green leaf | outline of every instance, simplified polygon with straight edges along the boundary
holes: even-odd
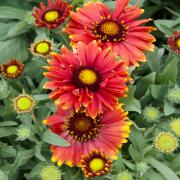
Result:
[[[6,36],[10,28],[11,29],[16,23],[15,22],[9,23],[1,23],[0,21],[0,40],[5,40],[7,37]]]
[[[13,126],[17,125],[17,123],[13,121],[2,121],[4,122],[0,122],[0,127],[5,126]]]
[[[33,95],[33,96],[36,101],[40,101],[47,100],[49,99],[49,95],[47,94],[40,94],[38,95]]]
[[[157,73],[160,69],[160,67],[161,59],[159,59],[163,56],[165,49],[163,48],[158,48],[156,47],[154,51],[155,52],[151,52],[147,53],[147,63],[153,73],[154,72],[156,71]]]
[[[3,79],[1,80],[0,81],[0,99],[4,99],[8,97],[10,93],[10,92],[7,82]]]
[[[175,84],[176,83],[177,71],[177,60],[175,56],[173,59],[169,59],[169,63],[168,63],[160,74],[158,74],[156,79],[158,83],[159,82],[161,84],[173,84],[171,83]]]
[[[151,85],[151,93],[153,97],[154,98],[158,100],[163,100],[165,95],[166,95],[168,87],[167,89],[167,86],[159,85]]]
[[[138,98],[142,97],[146,92],[147,91],[149,86],[155,83],[156,72],[154,72],[152,73],[147,75],[141,78],[137,83],[136,87],[135,96]]]
[[[42,161],[46,161],[46,159],[42,156],[41,152],[41,148],[42,144],[37,144],[35,147],[35,155],[38,159]]]
[[[131,128],[131,133],[129,138],[131,142],[132,143],[134,148],[140,152],[142,151],[146,144],[146,140],[142,134],[143,133],[139,131],[134,128]]]
[[[9,136],[13,134],[15,134],[16,131],[15,128],[11,127],[5,127],[7,128],[1,127],[0,128],[0,138]]]
[[[0,151],[1,157],[8,158],[15,157],[16,155],[16,151],[12,146],[8,146],[8,145],[4,143],[0,143]]]
[[[16,38],[9,39],[5,41],[0,41],[0,55],[1,53],[0,59],[0,63],[2,63],[6,62],[10,59],[14,59],[16,58],[23,62],[23,61],[27,60],[27,59],[29,55],[29,51],[28,51],[26,39],[25,39],[22,37],[14,37]]]
[[[175,108],[174,107],[169,101],[165,100],[164,101],[164,112],[165,116],[167,116],[173,114],[175,112]]]
[[[8,173],[9,172],[5,171],[0,170],[0,180],[8,180]]]
[[[135,147],[131,146],[133,145],[131,144],[128,149],[129,153],[134,161],[135,162],[140,162],[141,160],[141,156],[137,150],[133,148]]]
[[[5,6],[1,6],[0,9],[0,18],[7,19],[18,19],[23,20],[25,16],[26,12],[25,10],[20,9],[12,7]]]
[[[124,106],[125,111],[132,111],[136,112],[141,113],[141,106],[138,100],[134,98],[134,92],[135,88],[131,85],[127,88],[129,88],[128,92],[127,97],[120,99],[120,102],[125,104],[125,108]]]
[[[30,27],[25,21],[21,21],[17,23],[10,29],[9,30],[7,34],[7,36],[8,38],[17,36],[22,34],[26,32],[30,29]]]
[[[153,158],[153,157],[149,157],[148,156],[147,161],[150,165],[156,169],[168,180],[179,180],[179,179],[175,173],[168,167],[159,161]]]
[[[52,131],[47,130],[43,133],[42,138],[42,140],[47,143],[54,145],[66,147],[70,145],[69,142],[68,142],[64,139],[58,135],[51,132]]]

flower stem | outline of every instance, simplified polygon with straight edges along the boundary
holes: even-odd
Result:
[[[38,121],[33,111],[32,113],[32,119],[37,130],[39,134],[40,134],[42,130],[39,125]]]

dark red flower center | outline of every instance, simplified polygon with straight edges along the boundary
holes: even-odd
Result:
[[[101,77],[99,73],[95,70],[91,68],[87,67],[79,67],[78,69],[74,70],[72,78],[72,83],[75,85],[79,88],[86,88],[86,86],[89,90],[93,91],[97,91],[98,90],[101,79]]]
[[[93,28],[93,32],[97,38],[101,40],[102,41],[106,41],[115,42],[123,40],[123,39],[126,34],[126,28],[124,24],[122,23],[124,22],[117,22],[117,21],[106,18],[105,17],[102,21],[98,22],[96,22]]]
[[[78,112],[80,113],[73,113],[71,117],[68,117],[66,122],[65,123],[65,128],[70,136],[71,136],[75,139],[82,142],[87,141],[94,138],[98,135],[100,127],[100,119],[99,117],[95,119],[91,118],[90,116],[86,116],[85,113]]]

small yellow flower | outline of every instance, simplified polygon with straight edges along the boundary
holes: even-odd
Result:
[[[143,112],[143,115],[145,119],[149,122],[154,122],[159,120],[160,116],[160,111],[156,108],[152,106],[149,106],[145,108]]]
[[[170,102],[178,104],[180,104],[180,88],[176,87],[173,88],[168,91],[168,92],[167,96]]]
[[[61,178],[61,173],[59,169],[57,169],[59,168],[53,165],[47,165],[43,167],[42,166],[40,173],[40,178],[43,180],[60,180]]]
[[[127,171],[124,171],[120,173],[117,175],[117,180],[133,180],[133,178],[132,174]]]
[[[19,114],[31,112],[33,111],[35,105],[35,101],[33,97],[27,94],[21,94],[19,95],[15,98],[13,100],[13,106],[16,112]]]
[[[160,152],[167,153],[172,153],[176,148],[178,143],[176,137],[172,134],[168,132],[161,132],[155,137],[154,142],[154,144],[155,148],[159,150]]]
[[[170,123],[170,126],[174,133],[178,136],[180,136],[180,118],[175,118],[177,119],[173,119]]]
[[[53,50],[54,48],[54,42],[46,39],[42,40],[40,40],[33,43],[31,46],[30,50],[32,54],[36,56],[40,56],[44,58],[47,58]]]
[[[31,130],[29,128],[25,127],[20,127],[17,131],[17,136],[18,136],[17,140],[21,140],[22,141],[30,137],[31,133]]]
[[[1,75],[5,77],[14,79],[15,78],[19,77],[22,73],[24,69],[24,64],[23,64],[17,60],[15,59],[13,60],[12,60],[4,64],[1,64],[0,67],[0,71]]]

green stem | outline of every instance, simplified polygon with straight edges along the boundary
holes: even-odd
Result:
[[[32,119],[37,130],[40,135],[42,130],[40,127],[36,117],[33,111],[32,113]]]
[[[145,131],[147,129],[143,128],[138,127],[136,123],[132,121],[131,121],[133,125],[137,130],[141,131]]]

